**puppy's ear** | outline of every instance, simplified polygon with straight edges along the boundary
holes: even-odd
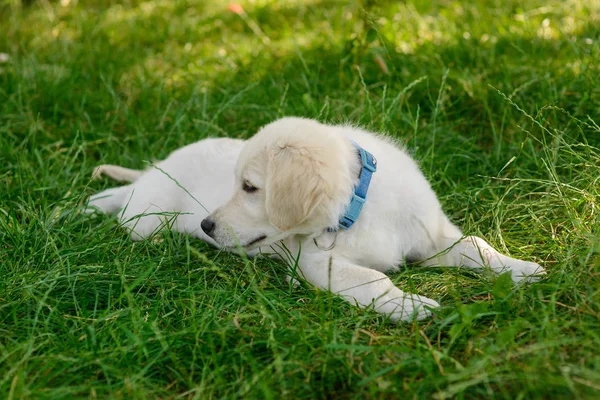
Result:
[[[269,150],[269,161],[267,169],[266,190],[266,209],[269,221],[272,225],[283,231],[293,228],[306,220],[325,197],[326,183],[320,174],[320,169],[323,165],[307,149],[282,144],[278,144]]]

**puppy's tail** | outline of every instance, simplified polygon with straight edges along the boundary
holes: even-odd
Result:
[[[95,168],[92,174],[92,179],[99,179],[103,174],[115,180],[120,181],[129,182],[133,182],[140,178],[144,173],[146,171],[125,168],[120,166],[114,165],[104,164],[106,165],[101,165]]]

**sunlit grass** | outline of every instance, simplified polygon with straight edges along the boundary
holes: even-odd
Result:
[[[222,398],[226,397],[281,398],[349,397],[356,398],[593,398],[599,396],[600,266],[600,70],[600,3],[585,1],[430,2],[247,1],[32,1],[0,1],[0,175],[0,391],[8,398],[155,398]],[[101,162],[139,168],[183,145],[207,136],[249,137],[264,123],[285,115],[299,115],[331,122],[351,122],[398,137],[419,161],[450,217],[468,233],[483,236],[505,253],[544,264],[550,275],[540,283],[514,288],[506,278],[452,269],[404,268],[390,275],[399,287],[432,297],[443,305],[433,320],[396,326],[370,310],[360,310],[327,293],[287,283],[283,266],[273,260],[244,260],[187,237],[167,232],[153,241],[132,243],[112,218],[82,215],[76,210],[86,197],[111,183],[90,181],[91,170]]]

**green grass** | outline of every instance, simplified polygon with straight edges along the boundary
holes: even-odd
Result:
[[[82,1],[36,1],[0,0],[0,52],[10,56],[0,67],[0,397],[17,398],[433,398],[600,398],[600,3],[582,0],[437,2],[364,2],[258,0],[243,2],[245,14],[229,12],[226,0]],[[360,310],[327,293],[306,286],[292,287],[285,281],[285,267],[272,260],[246,260],[216,251],[200,241],[168,232],[160,240],[132,243],[113,219],[76,212],[87,196],[113,184],[89,180],[93,166],[105,162],[139,168],[183,145],[208,136],[249,137],[263,124],[285,115],[305,116],[329,122],[348,121],[401,138],[419,161],[450,216],[466,233],[480,235],[508,254],[543,264],[550,274],[540,283],[515,288],[505,278],[450,269],[405,268],[391,275],[398,286],[438,300],[444,306],[431,321],[395,325],[370,310]]]

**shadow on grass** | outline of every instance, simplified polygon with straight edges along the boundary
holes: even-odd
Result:
[[[213,7],[199,2],[134,2],[128,8],[115,4],[107,9],[95,4],[77,5],[72,12],[56,10],[56,20],[45,36],[18,25],[7,37],[8,41],[25,32],[17,50],[22,68],[2,74],[9,113],[16,94],[26,97],[28,114],[49,124],[52,130],[61,130],[60,138],[68,139],[79,130],[91,132],[93,138],[105,137],[107,128],[117,137],[126,138],[143,128],[153,138],[153,131],[190,132],[195,136],[232,134],[247,137],[261,125],[282,114],[303,115],[331,120],[347,119],[380,129],[415,131],[404,123],[402,112],[387,116],[391,123],[382,125],[380,110],[365,110],[369,104],[382,102],[384,87],[388,100],[412,82],[425,75],[428,79],[409,92],[402,101],[420,109],[422,121],[427,123],[435,112],[438,121],[469,137],[475,133],[479,145],[492,147],[504,133],[493,133],[494,128],[508,130],[507,142],[514,139],[510,127],[502,126],[506,111],[517,115],[488,84],[509,95],[533,115],[543,106],[553,102],[575,116],[594,115],[599,96],[594,89],[596,67],[585,64],[586,49],[578,45],[586,39],[598,37],[598,28],[592,24],[566,39],[546,39],[508,34],[495,36],[483,44],[479,38],[448,37],[436,44],[435,32],[422,31],[413,38],[421,45],[410,49],[411,54],[397,53],[396,39],[386,27],[375,40],[361,17],[358,5],[343,8],[331,1],[291,6],[254,8],[242,17],[225,9],[225,3]],[[376,54],[381,54],[391,73],[387,76],[373,59]],[[324,25],[343,20],[340,33]],[[439,86],[447,68],[449,72],[442,93]],[[422,14],[421,19],[435,18],[436,14]],[[174,143],[160,148],[171,149],[182,144]],[[65,123],[76,129],[60,129]],[[418,35],[434,37],[424,40]]]

